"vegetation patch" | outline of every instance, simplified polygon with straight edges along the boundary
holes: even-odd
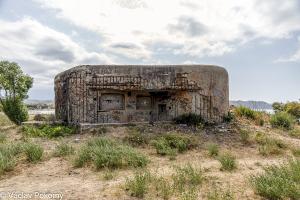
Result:
[[[14,167],[15,165],[17,160],[17,156],[22,152],[22,145],[21,145],[17,143],[13,144],[0,144],[0,174],[1,176],[4,172],[11,171]]]
[[[31,143],[27,143],[25,144],[24,145],[24,150],[27,157],[27,159],[30,163],[31,162],[35,163],[41,160],[43,155],[43,148],[39,145]]]
[[[257,133],[255,139],[256,141],[259,145],[258,149],[260,154],[264,156],[272,155],[281,154],[283,150],[287,148],[287,145],[281,140],[268,137],[265,134],[261,133]]]
[[[76,156],[74,163],[75,167],[81,167],[89,163],[93,163],[96,169],[106,168],[110,168],[112,169],[116,168],[131,167],[142,167],[146,166],[149,161],[146,156],[142,154],[133,148],[129,146],[123,145],[113,140],[106,138],[97,138],[92,140],[91,140],[80,149]]]
[[[218,160],[221,164],[221,168],[219,168],[223,171],[232,171],[237,168],[236,158],[231,153],[227,152],[223,154],[218,157]]]
[[[250,139],[250,131],[242,129],[243,130],[240,130],[241,143],[242,142],[244,144],[249,144],[251,142]]]
[[[289,134],[289,136],[296,138],[300,138],[300,129],[298,128],[294,128],[296,129],[290,130],[288,134]]]
[[[62,143],[56,146],[53,156],[54,155],[56,157],[63,157],[74,154],[74,150],[75,151],[73,146],[70,145],[65,143]]]
[[[39,127],[31,126],[23,126],[22,128],[24,135],[30,137],[41,137],[54,138],[67,136],[72,134],[76,133],[76,129],[73,127],[58,125],[44,125]]]
[[[252,186],[256,193],[263,197],[267,199],[300,199],[300,160],[291,160],[287,163],[285,163],[278,166],[274,165],[264,168],[264,173],[258,175],[254,175],[250,177],[250,182]]]
[[[193,141],[191,137],[189,136],[173,133],[169,134],[166,134],[161,136],[156,139],[152,140],[152,145],[155,147],[157,154],[162,155],[167,155],[172,156],[177,154],[177,152],[180,153],[182,153],[190,149],[194,148],[197,144],[194,142]]]
[[[0,143],[4,143],[6,140],[7,139],[5,134],[4,133],[0,133]]]
[[[143,198],[144,196],[147,192],[150,184],[151,178],[151,176],[149,172],[147,171],[139,171],[134,174],[133,178],[129,179],[126,180],[125,188],[130,194],[132,196],[140,198]]]
[[[213,185],[212,189],[210,189],[207,195],[207,200],[234,200],[234,196],[231,190],[227,188],[228,189],[223,189],[215,185]]]
[[[189,113],[187,114],[183,114],[173,119],[173,121],[177,124],[186,124],[190,126],[196,126],[200,124],[204,124],[205,122],[201,115],[198,115],[193,113]]]
[[[242,106],[238,106],[240,107],[236,107],[234,110],[235,115],[240,117],[244,117],[248,119],[255,120],[256,118],[256,111],[253,110],[249,108]]]
[[[128,134],[124,137],[123,141],[135,147],[138,146],[145,146],[149,144],[151,139],[152,139],[153,135],[148,133],[143,133],[135,127],[129,127],[128,130]]]
[[[279,128],[286,129],[288,130],[293,128],[294,122],[294,117],[288,113],[284,112],[276,112],[275,114],[271,116],[270,120],[270,124],[271,124],[273,128]]]
[[[207,146],[208,153],[210,157],[217,157],[219,154],[219,146],[217,144],[213,143],[209,143]]]

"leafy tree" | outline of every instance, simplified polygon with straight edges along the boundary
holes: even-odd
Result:
[[[272,104],[272,107],[275,113],[276,112],[280,112],[284,111],[284,104],[283,103],[275,102]]]
[[[23,72],[18,64],[14,62],[0,61],[0,101],[2,108],[5,113],[11,120],[17,124],[19,124],[24,121],[28,119],[28,112],[26,107],[22,101],[28,97],[27,94],[33,83],[33,78],[23,73]]]

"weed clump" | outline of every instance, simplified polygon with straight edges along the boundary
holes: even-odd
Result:
[[[280,128],[288,130],[293,128],[294,120],[293,116],[285,112],[278,112],[271,116],[270,123],[274,128]]]
[[[140,132],[137,128],[133,127],[129,127],[131,128],[128,128],[128,136],[127,134],[124,138],[124,142],[128,143],[133,146],[135,147],[138,146],[144,146],[150,143],[151,138],[150,134],[145,134]]]
[[[249,108],[242,106],[238,106],[240,107],[236,107],[234,111],[236,115],[240,117],[244,117],[248,119],[255,120],[256,118],[256,111],[253,110]]]
[[[0,143],[4,143],[6,140],[6,135],[4,133],[0,133]]]
[[[152,140],[152,144],[155,148],[157,152],[157,154],[165,156],[164,155],[174,156],[178,153],[182,153],[194,147],[195,147],[196,144],[192,142],[192,141],[191,137],[190,137],[183,135],[172,133],[174,134],[167,134],[157,138],[158,139]]]
[[[190,126],[196,126],[200,124],[204,124],[205,122],[201,115],[198,115],[193,113],[189,113],[187,114],[183,114],[173,119],[173,121],[177,124],[186,124]]]
[[[76,132],[75,128],[66,126],[59,125],[55,125],[51,126],[49,125],[45,125],[40,127],[28,126],[23,126],[22,129],[25,136],[34,137],[44,137],[51,138],[62,137],[70,135],[75,133]]]
[[[116,141],[105,138],[97,138],[90,141],[80,149],[76,156],[74,163],[74,167],[81,167],[88,163],[92,162],[97,169],[106,168],[115,169],[113,168],[134,167],[142,167],[146,166],[149,161],[145,156],[137,151],[131,147],[117,143]]]
[[[250,177],[250,181],[251,185],[257,194],[267,199],[300,199],[300,160],[290,160],[289,162],[279,165],[280,166],[274,165],[265,168],[263,173],[258,175],[254,175]]]
[[[224,171],[232,171],[237,168],[236,158],[230,153],[228,152],[224,154],[219,156],[218,159],[218,160],[221,164],[221,170]]]
[[[151,178],[150,173],[147,171],[137,171],[132,179],[127,179],[126,182],[125,186],[126,190],[130,192],[130,195],[136,197],[141,198],[145,197],[144,196],[147,192]]]
[[[11,171],[14,167],[16,163],[16,156],[22,152],[22,147],[21,145],[17,143],[18,144],[0,144],[0,175],[4,173],[4,172]]]
[[[24,144],[24,150],[27,157],[27,159],[30,163],[31,162],[35,163],[41,160],[43,155],[43,148],[39,145],[31,143],[26,143],[28,144]]]
[[[62,144],[57,145],[55,150],[54,152],[54,156],[57,157],[63,157],[74,154],[74,147],[65,143],[60,143]]]
[[[296,138],[300,138],[300,129],[296,128],[292,130],[290,130],[288,134],[289,134],[289,136]]]
[[[261,133],[257,133],[255,139],[256,141],[259,145],[258,149],[260,154],[264,156],[272,155],[281,154],[283,149],[284,149],[288,146],[281,140],[272,138],[266,136],[265,134]]]
[[[219,154],[219,147],[218,145],[214,143],[211,143],[207,145],[208,153],[210,157],[217,157]]]

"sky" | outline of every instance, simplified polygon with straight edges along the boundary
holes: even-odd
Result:
[[[282,102],[300,100],[300,0],[163,0],[13,0],[0,0],[0,60],[16,61],[21,67],[23,71],[34,78],[33,88],[29,91],[29,99],[35,99],[46,100],[54,98],[54,78],[56,74],[75,66],[85,64],[209,64],[223,66],[229,73],[230,100],[262,100],[270,103],[276,101]]]

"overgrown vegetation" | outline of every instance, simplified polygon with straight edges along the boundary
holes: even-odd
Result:
[[[240,135],[242,143],[245,144],[249,144],[251,142],[250,139],[250,131],[249,130],[241,129],[240,131]]]
[[[189,114],[183,114],[173,119],[173,121],[177,124],[186,124],[190,126],[196,126],[200,124],[204,124],[205,122],[201,115],[196,114],[192,113],[187,113]]]
[[[40,121],[53,122],[53,124],[56,120],[55,115],[53,114],[36,114],[35,116],[34,114],[33,120],[36,121]]]
[[[279,128],[288,129],[286,130],[292,129],[294,124],[294,120],[293,116],[285,112],[276,112],[275,114],[271,116],[270,123],[274,128]]]
[[[259,111],[255,111],[249,108],[243,106],[239,106],[234,109],[234,112],[236,116],[243,117],[247,119],[252,120],[254,121],[256,125],[263,126],[265,122],[264,117],[264,113]]]
[[[285,163],[278,166],[277,165],[273,165],[265,168],[263,173],[259,175],[254,175],[250,177],[250,182],[256,193],[265,198],[270,199],[300,199],[300,160],[291,160],[287,163]]]
[[[292,137],[296,138],[300,138],[300,129],[299,128],[295,128],[292,130],[290,130],[288,134]]]
[[[151,139],[153,138],[153,135],[148,133],[143,133],[135,127],[129,127],[128,130],[128,134],[125,136],[123,141],[135,147],[138,146],[144,146],[149,144]]]
[[[39,127],[31,126],[23,126],[22,129],[25,136],[32,137],[44,137],[51,138],[62,137],[70,135],[75,133],[76,131],[77,130],[73,127],[64,126],[60,125],[44,125]]]
[[[0,133],[0,143],[4,143],[6,140],[6,135],[4,133]]]
[[[142,167],[146,166],[149,161],[146,156],[129,146],[123,145],[113,140],[107,138],[103,138],[99,137],[89,141],[82,147],[77,154],[74,163],[74,167],[81,167],[89,163],[93,163],[96,169],[105,168],[110,168],[115,169],[113,168],[136,167]]]
[[[162,155],[174,156],[175,155],[178,153],[182,153],[196,146],[196,144],[192,139],[190,136],[174,133],[169,133],[171,134],[166,134],[159,137],[151,141],[152,145],[155,147],[157,154]]]
[[[281,154],[282,152],[287,146],[282,140],[271,138],[267,136],[265,135],[267,134],[261,133],[260,132],[256,134],[255,139],[256,141],[259,145],[258,149],[260,154],[264,156],[272,155]]]
[[[232,171],[237,168],[237,165],[235,156],[228,152],[227,152],[223,154],[218,157],[218,161],[220,162],[221,166],[221,168],[219,168],[223,171]]]
[[[64,143],[60,143],[60,144],[56,146],[55,150],[53,155],[57,157],[63,157],[74,154],[75,150],[74,147],[68,144]]]

